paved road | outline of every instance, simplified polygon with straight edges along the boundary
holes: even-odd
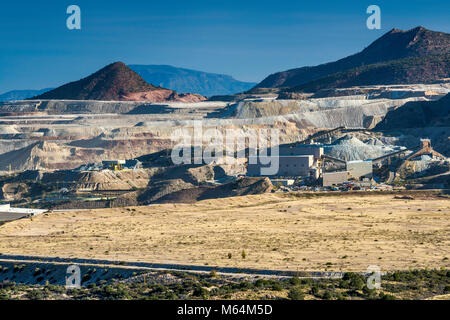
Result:
[[[308,278],[341,278],[344,274],[344,272],[331,272],[309,271],[295,271],[277,270],[263,269],[241,268],[190,265],[168,264],[141,262],[129,262],[95,259],[71,258],[47,257],[15,255],[8,255],[0,254],[0,261],[6,261],[52,263],[100,265],[121,266],[129,268],[137,267],[138,268],[159,271],[171,271],[194,272],[208,273],[214,270],[219,274],[238,275],[242,276],[246,275],[253,276],[286,277],[291,277],[296,276]]]
[[[29,214],[23,213],[7,212],[3,212],[5,213],[0,213],[0,222],[7,222],[16,220],[29,217]]]

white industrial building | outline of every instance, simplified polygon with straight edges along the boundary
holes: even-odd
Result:
[[[270,176],[287,178],[296,177],[312,177],[317,180],[322,175],[323,186],[329,186],[341,184],[352,179],[358,180],[367,179],[372,179],[373,175],[373,165],[371,160],[342,161],[346,166],[345,171],[322,173],[321,168],[324,155],[324,148],[320,145],[299,145],[291,147],[285,146],[280,146],[279,151],[278,162],[279,166],[276,174]],[[262,164],[258,156],[248,158],[247,174],[250,176],[261,176],[261,168],[268,167],[272,164]]]
[[[0,204],[0,221],[8,221],[15,220],[39,214],[41,214],[48,211],[48,210],[41,209],[23,208],[14,208],[9,205],[11,204]]]
[[[319,145],[296,145],[298,146],[290,147],[284,147],[284,146],[279,148],[279,152],[280,156],[293,156],[308,155],[312,155],[313,157],[313,165],[316,165],[318,162],[322,157],[324,153],[324,148]]]
[[[322,178],[322,185],[325,187],[330,187],[334,185],[339,185],[343,183],[348,181],[350,177],[350,173],[347,171],[340,171],[336,172],[329,172],[323,173]]]
[[[293,147],[280,147],[279,150],[278,163],[279,165],[277,173],[271,176],[284,177],[311,177],[318,178],[320,173],[320,163],[323,153],[323,147],[314,145],[301,145]],[[262,164],[259,157],[248,157],[247,175],[252,176],[261,176],[261,168],[268,167],[271,165]]]
[[[358,160],[354,161],[350,161],[346,162],[346,169],[350,174],[351,177],[358,180],[365,178],[371,179],[373,176],[373,164],[371,160]]]

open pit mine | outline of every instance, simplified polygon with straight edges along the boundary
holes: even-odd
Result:
[[[125,299],[144,298],[298,299],[425,298],[448,298],[449,263],[450,115],[450,35],[418,27],[407,31],[391,30],[357,54],[319,66],[298,68],[272,74],[247,92],[206,98],[198,93],[182,93],[150,83],[154,68],[140,66],[142,77],[122,62],[115,62],[82,79],[40,93],[25,100],[0,102],[0,297],[38,297],[32,292],[59,292],[58,297]],[[76,268],[83,274],[77,290],[59,289]],[[383,278],[383,289],[370,289],[365,279],[378,269]],[[194,77],[207,90],[214,75]],[[125,287],[142,288],[143,297],[126,291]],[[15,286],[15,282],[35,287],[18,296],[25,286]],[[177,83],[195,86],[189,78]]]
[[[271,178],[277,188],[309,189],[340,186],[347,182],[346,188],[390,188],[411,183],[409,188],[444,187],[448,184],[449,127],[436,122],[414,127],[390,125],[396,115],[413,104],[424,106],[443,105],[448,111],[448,95],[450,83],[443,81],[432,85],[375,86],[365,88],[370,94],[282,100],[268,94],[252,95],[235,102],[205,101],[190,103],[177,102],[157,103],[134,101],[32,100],[0,103],[0,171],[2,175],[0,194],[3,200],[49,206],[98,207],[125,204],[151,203],[174,192],[201,187],[212,188],[240,179],[244,176],[258,176],[246,157],[232,164],[223,161],[175,166],[171,158],[171,150],[177,142],[172,136],[177,129],[193,130],[194,123],[200,123],[204,129],[213,128],[225,134],[230,128],[246,137],[251,130],[274,127],[279,131],[280,166],[289,166],[288,156],[292,153],[302,159],[311,154],[312,158],[302,172],[284,169]],[[370,162],[370,176],[353,176],[348,169],[351,161]],[[421,148],[423,138],[429,139],[436,153],[428,152],[414,158],[409,157]],[[348,172],[331,185],[322,181],[343,171]],[[212,141],[203,140],[203,148]],[[116,161],[118,165],[111,165],[109,161]],[[407,120],[405,115],[399,119]],[[362,88],[351,88],[356,91]]]

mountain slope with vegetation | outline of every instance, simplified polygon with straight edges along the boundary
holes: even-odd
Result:
[[[356,68],[373,64],[412,57],[420,57],[446,54],[450,54],[450,34],[428,30],[422,27],[417,27],[407,31],[396,29],[390,31],[375,41],[362,51],[358,53],[336,61],[315,66],[298,68],[276,73],[269,76],[254,88],[270,88],[293,87],[301,85],[330,75]]]
[[[297,86],[291,88],[286,90],[288,92],[316,92],[322,89],[347,88],[354,86],[381,85],[402,84],[431,83],[437,80],[450,77],[450,54],[438,55],[420,57],[415,57],[368,65],[337,73]]]

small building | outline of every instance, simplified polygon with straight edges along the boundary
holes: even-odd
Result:
[[[279,146],[278,155],[278,169],[276,173],[270,175],[270,176],[281,177],[313,177],[314,179],[318,179],[320,172],[320,162],[324,153],[324,148],[320,145],[304,145],[300,144],[295,146]],[[261,169],[271,167],[272,169],[274,164],[272,157],[269,156],[269,163],[271,159],[273,162],[267,165],[261,163],[259,157],[253,156],[248,158],[247,176],[259,176],[263,175]]]
[[[281,154],[278,158],[279,164],[277,173],[272,176],[290,177],[305,176],[311,176],[311,168],[314,162],[314,155],[307,155],[281,156]],[[261,168],[268,167],[271,165],[265,165],[260,163],[260,159],[257,157],[250,157],[247,169],[247,175],[252,176],[261,176]]]
[[[347,171],[340,171],[338,172],[327,172],[322,174],[322,185],[325,187],[329,187],[335,185],[343,184],[343,183],[348,181],[350,177],[350,173]]]
[[[286,156],[284,155],[279,157],[279,166],[278,175],[281,176],[291,177],[292,176],[310,176],[310,169],[314,162],[314,155],[300,155]]]
[[[319,145],[296,145],[298,146],[291,147],[287,147],[283,146],[279,148],[279,154],[285,156],[290,156],[309,155],[313,155],[314,159],[314,164],[316,164],[322,157],[324,153],[324,148]]]
[[[350,174],[351,177],[358,180],[365,178],[371,179],[373,176],[373,165],[371,160],[358,160],[354,161],[350,161],[346,162],[346,169]]]

